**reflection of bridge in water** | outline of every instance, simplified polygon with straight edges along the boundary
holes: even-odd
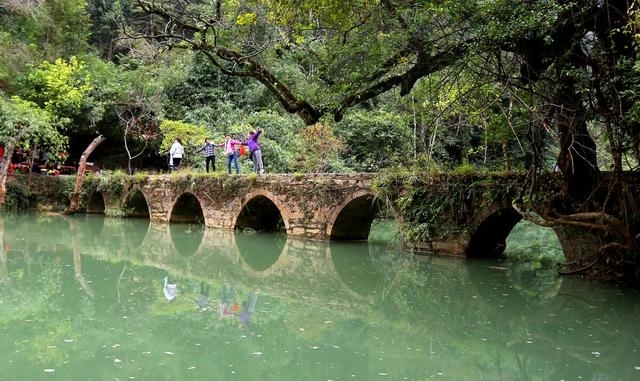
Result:
[[[288,284],[286,288],[268,291],[272,294],[312,297],[315,291],[334,295],[337,304],[374,303],[376,295],[381,295],[384,282],[383,278],[376,278],[377,271],[371,257],[383,254],[385,247],[378,245],[371,245],[366,242],[340,243],[294,239],[282,234],[245,233],[222,229],[206,229],[198,225],[153,223],[138,219],[115,219],[98,217],[104,222],[96,227],[95,222],[78,225],[77,230],[81,237],[82,252],[94,252],[99,256],[112,261],[117,259],[165,270],[174,278],[192,278],[207,281],[214,280],[249,288],[254,284],[269,285],[279,285]],[[314,290],[309,287],[309,282],[330,285],[331,289]]]

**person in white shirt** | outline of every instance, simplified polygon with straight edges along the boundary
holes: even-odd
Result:
[[[184,148],[182,142],[180,138],[176,138],[170,149],[170,164],[172,169],[177,169],[180,165],[182,158],[184,154]]]

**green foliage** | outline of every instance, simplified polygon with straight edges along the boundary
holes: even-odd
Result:
[[[476,172],[476,168],[468,162],[466,160],[465,162],[455,168],[453,172],[458,175],[468,175],[472,174]]]
[[[17,97],[8,100],[0,97],[0,143],[6,142],[10,137],[20,137],[18,144],[26,148],[34,148],[45,149],[52,154],[64,148],[67,143],[67,137],[59,133],[57,129],[52,125],[52,119],[50,113],[40,108],[34,103],[26,101]]]
[[[108,192],[117,194],[121,194],[125,188],[125,184],[129,177],[124,171],[119,170],[114,172],[110,171],[104,171],[100,176],[93,179],[93,182],[97,191]]]
[[[26,210],[29,206],[30,189],[24,184],[17,182],[11,182],[6,185],[6,191],[7,191],[5,203],[3,208],[7,210]]]
[[[544,267],[546,263],[558,264],[564,262],[564,255],[563,250],[558,238],[553,229],[546,227],[541,227],[527,221],[520,221],[513,229],[506,241],[507,247],[505,251],[505,255],[514,261],[526,261],[532,263],[532,266],[537,269]]]
[[[299,143],[296,153],[290,166],[294,170],[300,172],[336,172],[336,163],[338,163],[340,153],[344,150],[345,145],[341,140],[334,136],[333,132],[328,125],[318,123],[312,126],[308,126],[301,130],[297,139]]]
[[[342,156],[351,168],[358,172],[376,172],[388,167],[395,163],[405,163],[414,153],[408,115],[382,110],[366,112],[358,110],[346,115],[344,119],[336,125],[336,134],[344,143],[346,149],[342,151]]]
[[[183,158],[183,162],[188,166],[192,166],[201,161],[202,155],[198,151],[203,147],[205,138],[209,137],[209,133],[204,127],[179,121],[163,120],[160,125],[160,129],[163,135],[162,143],[160,145],[161,152],[168,153],[171,146],[176,138],[181,138],[185,151]]]
[[[12,95],[21,87],[15,82],[27,67],[38,64],[43,61],[52,61],[60,57],[68,57],[86,52],[89,48],[87,41],[90,23],[85,0],[49,0],[45,1],[4,1],[0,7],[0,47],[4,57],[0,62],[0,90],[5,89]]]
[[[268,172],[275,173],[292,172],[290,165],[297,155],[298,141],[296,135],[304,126],[299,119],[288,115],[282,115],[276,112],[266,110],[247,114],[243,126],[250,128],[240,133],[243,138],[239,140],[245,140],[248,131],[259,128],[263,130],[259,138],[264,163]]]
[[[45,61],[26,75],[21,93],[22,97],[36,103],[53,115],[63,124],[68,124],[70,115],[79,113],[86,96],[92,88],[90,78],[85,69],[85,64],[74,56],[67,60],[59,58],[52,63]]]

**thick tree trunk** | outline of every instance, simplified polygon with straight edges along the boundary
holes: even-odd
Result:
[[[74,190],[70,195],[70,204],[69,208],[66,213],[71,214],[76,213],[79,209],[79,199],[84,179],[84,175],[86,166],[87,159],[97,146],[107,139],[100,135],[94,139],[84,151],[80,158],[78,167],[76,175],[76,180]]]
[[[11,161],[11,157],[14,149],[19,139],[19,135],[11,138],[5,146],[5,152],[0,165],[0,206],[4,206],[6,195],[6,181],[7,175]]]
[[[589,133],[584,117],[586,113],[584,109],[574,80],[563,74],[558,91],[556,103],[558,109],[555,114],[559,137],[560,152],[557,163],[563,175],[565,188],[565,195],[574,201],[580,203],[586,200],[597,186],[600,178],[600,173],[597,163],[596,145]]]

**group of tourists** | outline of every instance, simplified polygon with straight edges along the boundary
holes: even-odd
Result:
[[[223,285],[222,292],[221,290],[219,305],[218,307],[220,319],[232,317],[237,317],[239,321],[241,329],[248,328],[255,312],[257,300],[261,292],[259,289],[251,291],[246,295],[246,300],[242,302],[242,310],[237,302],[234,302],[236,294],[236,290],[234,286]]]
[[[217,144],[212,143],[210,139],[206,138],[203,146],[198,151],[204,154],[206,172],[209,173],[210,166],[215,173],[216,167],[216,160],[215,147],[223,147],[225,155],[227,159],[227,170],[230,175],[232,172],[232,163],[236,174],[240,173],[238,161],[239,156],[244,153],[245,145],[249,151],[249,156],[253,164],[253,172],[260,174],[264,174],[264,168],[260,145],[258,139],[263,130],[258,129],[257,130],[248,132],[246,141],[240,141],[233,138],[230,133],[226,134],[224,142]],[[172,170],[178,169],[185,154],[185,150],[181,138],[176,138],[170,149],[170,160],[169,164]]]

